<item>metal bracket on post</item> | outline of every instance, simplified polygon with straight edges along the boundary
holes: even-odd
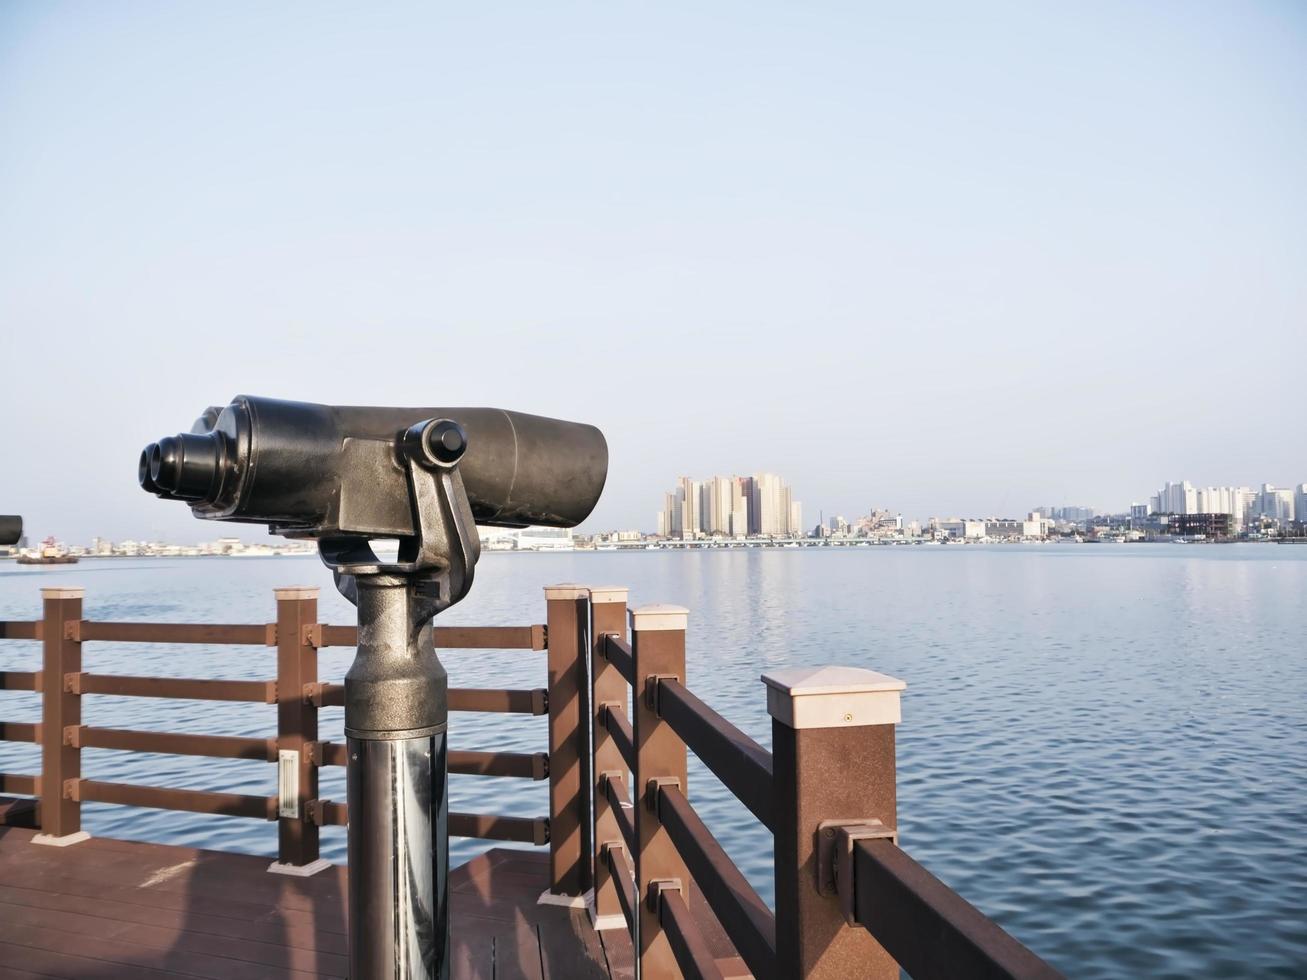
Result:
[[[680,779],[673,777],[655,777],[648,780],[645,789],[645,799],[646,807],[652,812],[657,812],[658,798],[659,791],[664,787],[670,787],[678,790],[682,788]]]
[[[682,679],[677,675],[651,674],[646,677],[645,689],[644,693],[647,707],[661,718],[659,704],[659,690],[662,681],[678,681]]]
[[[878,819],[828,819],[819,823],[816,837],[816,886],[819,894],[838,897],[845,921],[851,925],[857,924],[856,918],[853,862],[855,841],[867,839],[888,839],[897,846],[898,834],[896,829],[887,827]]]
[[[651,910],[657,914],[662,897],[665,892],[672,892],[683,893],[682,882],[680,878],[672,878],[668,879],[656,879],[649,882],[647,892],[647,899]]]
[[[607,719],[608,720],[610,713],[614,715],[625,711],[626,705],[617,701],[603,701],[598,704],[598,713],[606,731],[608,727]]]

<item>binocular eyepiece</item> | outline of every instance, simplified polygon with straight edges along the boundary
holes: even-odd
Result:
[[[175,499],[192,500],[203,500],[220,487],[222,476],[229,472],[231,465],[226,458],[222,440],[214,433],[200,434],[183,434],[165,438],[146,447],[141,454],[138,467],[138,478],[141,486],[150,492]]]
[[[23,524],[21,516],[0,515],[0,546],[8,546],[16,544],[22,538]]]
[[[490,408],[391,408],[330,406],[239,395],[227,408],[206,410],[190,432],[164,438],[144,448],[137,469],[141,487],[163,498],[187,501],[198,518],[268,524],[276,534],[313,537],[405,537],[415,533],[407,470],[410,460],[428,471],[458,466],[476,523],[512,527],[535,525],[571,528],[590,514],[602,491],[607,471],[607,446],[601,432],[593,426]]]

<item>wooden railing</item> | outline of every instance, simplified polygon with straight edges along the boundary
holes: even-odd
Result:
[[[573,629],[583,652],[575,667],[589,696],[576,702],[592,719],[591,732],[577,730],[580,781],[589,786],[594,836],[578,831],[592,859],[568,879],[578,896],[588,888],[595,928],[629,930],[644,979],[739,976],[739,959],[756,978],[897,978],[902,968],[918,980],[958,977],[1056,977],[1061,975],[897,847],[894,737],[903,682],[865,669],[782,670],[763,675],[773,724],[770,753],[695,696],[687,685],[685,652],[688,612],[680,607],[649,606],[627,611],[625,589],[567,586],[549,594],[550,634],[556,650],[572,648],[560,630]],[[686,762],[690,750],[773,835],[775,914],[763,901],[690,804]],[[724,957],[703,932],[705,904],[733,947]]]
[[[343,703],[343,685],[319,680],[316,654],[322,647],[355,645],[357,628],[317,623],[317,589],[276,589],[277,619],[271,624],[237,625],[101,622],[82,619],[82,589],[44,589],[42,619],[28,622],[0,622],[0,639],[41,641],[43,668],[30,672],[0,672],[0,690],[38,691],[42,698],[40,723],[0,722],[0,740],[31,742],[41,746],[40,774],[0,773],[0,793],[37,797],[35,808],[0,810],[0,819],[36,821],[46,841],[71,842],[81,837],[81,803],[96,802],[277,821],[279,866],[289,870],[311,866],[319,860],[319,827],[346,823],[346,805],[319,798],[318,773],[323,766],[345,766],[345,745],[318,739],[318,708]],[[294,767],[281,793],[265,796],[99,781],[81,776],[81,753],[85,748],[266,761]],[[264,703],[277,706],[277,735],[265,738],[157,732],[93,726],[83,723],[83,699],[90,695]],[[276,676],[265,680],[188,679],[91,673],[82,669],[82,648],[87,643],[246,645],[276,649]],[[543,780],[549,776],[549,754],[449,750],[449,766],[452,773]],[[544,625],[516,627],[445,627],[434,629],[436,646],[443,648],[546,650]],[[550,819],[451,812],[449,824],[451,835],[546,844]],[[546,714],[549,700],[547,690],[454,689],[448,693],[451,711]]]
[[[451,835],[549,844],[550,888],[540,901],[589,907],[595,928],[629,931],[644,979],[740,976],[743,969],[757,978],[897,978],[901,967],[918,980],[952,977],[1058,977],[1054,970],[898,848],[895,755],[901,681],[867,670],[840,668],[781,670],[763,675],[773,730],[769,752],[693,694],[686,673],[687,610],[651,605],[627,612],[627,589],[565,585],[546,588],[546,626],[436,628],[437,647],[547,649],[548,687],[531,690],[450,689],[450,710],[549,715],[548,753],[449,750],[450,772],[549,781],[549,816],[536,818],[451,813]],[[92,801],[272,820],[279,826],[279,870],[309,869],[318,862],[318,828],[347,822],[346,806],[318,794],[320,768],[345,765],[345,746],[318,737],[318,708],[343,703],[343,686],[318,678],[317,650],[356,643],[356,628],[318,623],[316,589],[278,589],[276,623],[252,625],[106,623],[82,620],[82,590],[47,589],[41,621],[0,623],[0,639],[38,640],[43,648],[42,670],[0,672],[0,690],[36,691],[43,701],[40,723],[0,722],[0,739],[38,743],[43,757],[41,774],[0,773],[0,793],[39,797],[37,819],[46,841],[78,840],[81,802]],[[268,761],[294,764],[289,785],[278,795],[258,796],[98,781],[80,775],[83,749],[108,749]],[[278,706],[277,734],[267,738],[134,731],[83,724],[83,698],[94,694],[259,702]],[[243,644],[277,649],[276,677],[264,680],[203,680],[103,675],[82,670],[82,644],[89,642]],[[691,751],[773,836],[775,912],[761,898],[692,806],[687,777]],[[288,812],[284,795],[299,801]]]

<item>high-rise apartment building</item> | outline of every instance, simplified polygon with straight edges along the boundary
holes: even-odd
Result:
[[[803,530],[801,505],[793,500],[791,488],[773,474],[761,474],[751,477],[732,477],[716,476],[701,482],[683,476],[674,490],[664,495],[664,505],[657,519],[658,534],[679,539],[715,535],[742,537],[749,535],[786,536],[801,534]]]

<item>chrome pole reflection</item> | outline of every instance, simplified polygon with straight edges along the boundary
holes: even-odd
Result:
[[[348,780],[349,944],[350,976],[356,980],[389,980],[393,978],[447,980],[449,947],[446,734],[442,732],[413,738],[389,739],[348,738]]]

